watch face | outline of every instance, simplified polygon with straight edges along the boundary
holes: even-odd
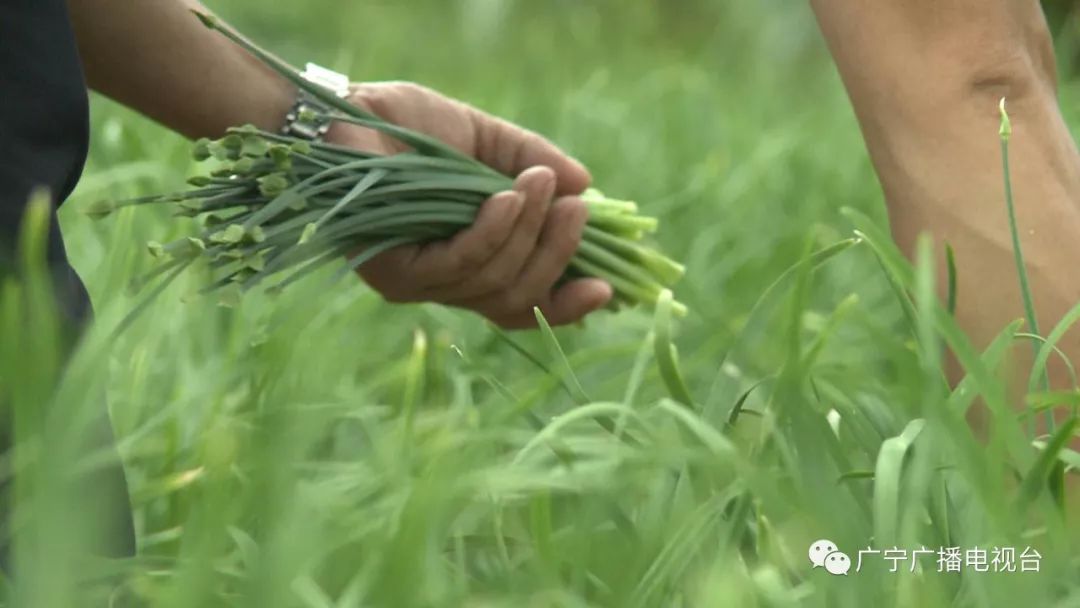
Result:
[[[309,62],[301,76],[309,81],[327,88],[332,91],[340,97],[348,96],[350,80],[347,76],[320,66]]]
[[[317,140],[328,131],[331,121],[326,115],[330,113],[331,109],[301,90],[299,97],[294,107],[286,116],[286,123],[282,129],[283,134],[310,140]]]

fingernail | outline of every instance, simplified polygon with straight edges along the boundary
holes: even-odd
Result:
[[[575,158],[571,157],[569,159],[572,165],[583,174],[591,179],[591,175],[586,166],[582,162]]]
[[[597,302],[598,300],[597,308],[602,307],[612,300],[614,293],[613,287],[605,281],[602,281],[600,286],[597,291]]]
[[[512,221],[518,216],[524,207],[525,195],[515,191],[504,191],[493,196],[490,202],[499,208],[499,212]]]
[[[545,201],[551,201],[554,197],[557,185],[557,176],[554,171],[546,167],[542,167],[547,170],[542,174],[542,178],[538,177],[537,180],[541,182],[537,187],[539,190],[540,198]]]
[[[542,186],[545,190],[550,189],[553,194],[556,180],[556,174],[552,168],[542,165],[529,168],[518,177],[525,177],[525,184],[515,183],[514,190],[520,192],[524,192],[532,184],[533,188]],[[535,182],[543,182],[539,185]],[[547,198],[551,197],[550,193]]]
[[[507,191],[500,194],[500,196],[502,203],[509,206],[513,206],[518,211],[524,203],[525,197],[523,193],[516,191]]]
[[[489,201],[493,204],[504,205],[513,203],[523,197],[521,193],[511,190],[498,192],[490,197]]]

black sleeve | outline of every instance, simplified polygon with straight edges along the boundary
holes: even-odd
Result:
[[[10,265],[18,229],[28,196],[34,188],[45,187],[51,192],[56,207],[68,196],[78,180],[86,156],[89,133],[87,92],[75,41],[64,0],[5,0],[0,3],[0,185],[0,265]],[[57,274],[60,300],[69,314],[80,317],[86,310],[86,296],[77,278],[67,265],[63,246],[54,215],[50,237],[50,262]]]

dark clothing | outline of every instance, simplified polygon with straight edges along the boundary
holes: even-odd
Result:
[[[0,261],[10,256],[24,206],[32,188],[47,187],[59,204],[68,196],[78,180],[86,154],[89,135],[87,96],[79,59],[64,0],[3,0],[0,4],[0,185]],[[68,267],[58,225],[53,221],[50,238],[50,261],[59,274],[59,295],[64,311],[78,319],[88,311],[88,298],[77,277]]]
[[[62,202],[71,192],[79,178],[87,154],[89,126],[87,93],[75,39],[67,12],[65,0],[0,0],[0,275],[12,271],[15,245],[23,211],[31,191],[41,187],[47,188],[57,203]],[[101,526],[110,527],[108,545],[101,550],[108,554],[127,554],[133,551],[133,534],[122,469],[118,465],[95,474],[88,492],[124,497],[113,501],[123,507]],[[55,216],[50,227],[49,261],[56,277],[57,295],[63,311],[76,323],[89,313],[88,297],[76,274],[68,265]],[[103,414],[102,427],[89,433],[98,437],[88,439],[99,446],[111,443],[111,430]],[[8,420],[0,420],[3,430],[10,428]],[[9,445],[0,445],[0,451],[6,451]]]

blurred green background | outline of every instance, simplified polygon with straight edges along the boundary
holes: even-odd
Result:
[[[805,251],[808,239],[828,244],[851,232],[835,211],[848,204],[881,216],[880,196],[852,114],[806,6],[798,3],[612,2],[477,0],[450,2],[420,0],[407,2],[268,4],[225,2],[210,5],[243,31],[296,65],[311,60],[367,80],[403,79],[421,82],[542,133],[585,162],[592,169],[596,185],[612,195],[637,200],[647,212],[663,219],[658,243],[691,269],[677,294],[695,310],[684,329],[689,367],[708,378],[713,371],[706,363],[725,343],[764,288]],[[131,214],[95,226],[72,212],[93,199],[149,189],[159,191],[179,187],[190,169],[185,144],[176,136],[100,98],[94,103],[94,141],[86,177],[65,211],[65,224],[76,264],[101,309],[120,296],[135,267],[147,263],[142,247],[147,240],[162,240],[179,230],[145,214]],[[362,307],[386,321],[375,326],[356,317],[352,330],[385,353],[407,349],[413,326],[432,322],[483,340],[479,321],[431,307],[395,308],[379,305],[371,294],[356,293]],[[567,339],[609,347],[639,342],[648,315],[633,313],[618,316],[602,315]],[[837,291],[862,290],[871,310],[884,292],[873,288],[874,267],[849,259],[818,284],[828,301]],[[884,327],[893,311],[880,308]]]

